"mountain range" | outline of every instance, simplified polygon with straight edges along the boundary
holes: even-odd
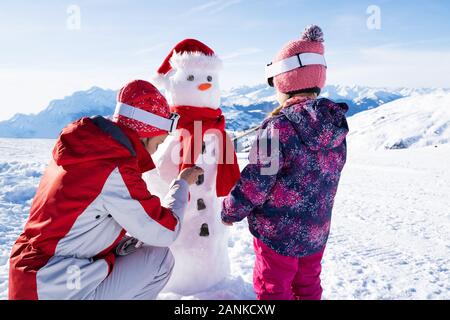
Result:
[[[117,91],[94,87],[88,90],[76,92],[66,98],[51,101],[47,107],[37,114],[17,114],[8,120],[0,122],[0,137],[17,138],[55,138],[64,126],[73,121],[84,116],[102,115],[109,116],[114,112]],[[274,89],[264,84],[259,85],[238,87],[222,93],[222,109],[227,119],[227,129],[236,132],[244,131],[258,125],[277,104]],[[338,102],[346,102],[349,106],[349,111],[347,115],[350,117],[363,111],[377,108],[381,105],[407,97],[418,97],[429,94],[450,94],[450,89],[445,89],[375,88],[360,86],[345,86],[331,85],[324,88],[321,95]]]

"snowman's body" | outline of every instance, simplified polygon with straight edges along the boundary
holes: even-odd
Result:
[[[230,267],[228,255],[228,236],[227,227],[221,223],[220,213],[222,200],[216,196],[217,158],[217,136],[205,132],[202,151],[195,163],[204,170],[203,181],[199,181],[190,187],[190,198],[179,237],[171,247],[176,262],[171,279],[166,287],[165,291],[188,294],[204,290],[218,283],[227,277],[230,271]],[[220,90],[218,84],[218,68],[198,68],[197,64],[193,69],[188,65],[184,65],[174,70],[170,76],[166,78],[165,89],[171,105],[179,105],[218,109],[220,101]],[[156,153],[152,156],[157,169],[146,175],[150,191],[154,194],[163,197],[167,192],[170,184],[177,176],[179,172],[181,143],[180,142],[180,130],[177,130],[177,135],[169,136]]]
[[[220,219],[221,199],[216,196],[216,185],[217,165],[211,162],[214,158],[215,149],[214,136],[205,134],[205,152],[200,155],[196,164],[204,169],[204,180],[201,185],[195,184],[190,187],[190,198],[179,237],[171,247],[176,263],[171,279],[165,289],[167,291],[188,294],[206,289],[221,281],[229,274],[228,239],[227,227],[222,224]],[[159,196],[164,196],[168,190],[169,183],[178,175],[178,165],[174,165],[169,159],[171,154],[179,154],[180,145],[178,136],[170,136],[161,148],[153,157],[158,170],[159,177],[155,177],[156,171],[148,176],[149,186],[151,192]]]

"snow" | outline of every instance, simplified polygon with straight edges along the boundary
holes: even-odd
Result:
[[[348,164],[343,174],[334,209],[332,232],[326,253],[324,266],[325,298],[342,299],[448,299],[450,295],[450,201],[449,194],[450,164],[444,160],[450,157],[450,145],[437,147],[431,147],[420,149],[394,150],[373,152],[362,152],[356,148],[350,152]]]
[[[44,170],[50,156],[51,149],[54,142],[53,140],[40,140],[0,139],[0,299],[6,298],[7,294],[8,270],[8,259],[12,245],[22,230],[24,224],[28,216],[29,207],[42,172]]]
[[[450,299],[450,184],[450,163],[450,144],[399,150],[373,150],[359,149],[350,142],[348,162],[344,170],[335,203],[331,233],[323,263],[322,281],[325,299]],[[7,298],[8,258],[11,247],[26,221],[33,192],[39,182],[39,178],[49,159],[54,140],[0,139],[0,299]],[[254,259],[251,236],[248,231],[246,223],[242,222],[231,228],[228,246],[231,265],[231,276],[211,289],[188,296],[166,293],[160,295],[158,299],[255,299],[252,284],[252,271]],[[240,164],[245,164],[246,154],[240,154]]]
[[[349,119],[349,125],[351,130],[349,138],[354,146],[358,148],[377,149],[402,149],[412,147],[421,147],[435,145],[446,144],[450,142],[450,94],[441,92],[404,98],[391,102],[373,110],[357,114]]]

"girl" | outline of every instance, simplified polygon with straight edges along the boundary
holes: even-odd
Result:
[[[53,158],[42,178],[32,205],[29,219],[12,249],[10,260],[9,299],[154,299],[168,281],[174,265],[174,260],[168,247],[178,236],[188,200],[189,185],[193,184],[202,172],[201,168],[188,168],[173,181],[169,192],[161,204],[160,199],[150,194],[144,181],[141,177],[142,173],[155,168],[151,156],[168,135],[171,127],[176,128],[176,124],[171,123],[177,116],[171,115],[166,101],[152,84],[137,79],[121,89],[114,119],[111,121],[99,116],[92,118],[83,118],[64,128],[53,150]],[[147,245],[140,248],[125,249],[127,244],[136,244],[133,238],[124,237],[127,232]]]
[[[322,30],[317,26],[310,26],[305,29],[301,39],[287,43],[267,68],[267,77],[270,85],[275,87],[280,105],[261,126],[249,158],[250,162],[243,170],[240,180],[223,203],[222,220],[227,226],[248,217],[250,231],[254,237],[254,246],[256,257],[254,272],[254,288],[258,299],[270,300],[321,299],[322,290],[320,282],[321,261],[329,233],[332,208],[341,172],[346,160],[346,138],[348,128],[344,113],[349,109],[346,104],[335,103],[327,99],[317,97],[325,84],[326,72]],[[270,153],[262,146],[263,138],[268,142]]]

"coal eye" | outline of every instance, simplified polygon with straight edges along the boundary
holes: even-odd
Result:
[[[195,78],[194,75],[189,75],[187,78],[188,81],[194,81]]]
[[[213,76],[207,76],[207,81],[210,82],[211,82],[213,78],[211,77]]]

